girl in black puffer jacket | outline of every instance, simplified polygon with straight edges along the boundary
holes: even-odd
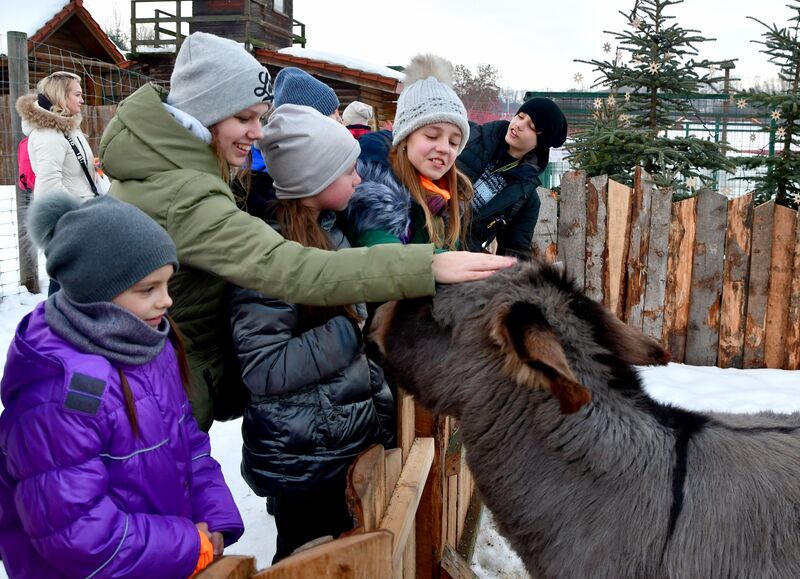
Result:
[[[242,474],[257,495],[269,497],[278,532],[275,562],[291,554],[298,546],[324,535],[337,536],[353,526],[345,499],[346,469],[359,453],[374,443],[393,446],[395,425],[394,400],[380,369],[364,355],[361,326],[366,310],[360,305],[330,308],[297,306],[253,291],[232,287],[228,300],[234,346],[244,381],[251,392],[251,401],[244,413],[243,430],[244,440]],[[288,239],[323,249],[338,249],[350,246],[336,223],[335,211],[343,210],[360,179],[354,167],[360,150],[358,143],[342,125],[306,106],[284,105],[274,110],[260,145],[272,177],[276,200],[268,205],[264,218]],[[308,162],[313,150],[315,163]]]

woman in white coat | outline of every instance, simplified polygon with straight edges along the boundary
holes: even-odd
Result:
[[[51,74],[37,84],[38,93],[22,96],[17,100],[16,107],[21,117],[23,131],[28,137],[28,151],[32,168],[36,177],[33,194],[37,195],[43,192],[64,191],[83,199],[90,198],[107,188],[95,170],[93,154],[86,137],[80,130],[82,97],[80,77],[70,72],[59,71]]]

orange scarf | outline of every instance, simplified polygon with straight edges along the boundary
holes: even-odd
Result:
[[[449,201],[451,199],[451,195],[449,191],[434,183],[428,178],[418,174],[419,182],[423,189],[438,196],[442,197],[445,201]],[[439,180],[439,183],[443,183],[443,180]]]

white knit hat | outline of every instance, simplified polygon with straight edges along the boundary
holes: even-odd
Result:
[[[369,122],[373,115],[374,110],[372,106],[359,101],[353,101],[345,108],[342,114],[342,119],[345,126],[360,124],[361,125],[368,125]]]
[[[404,87],[398,99],[396,114],[393,125],[393,138],[392,145],[396,146],[416,130],[427,125],[442,122],[452,123],[460,129],[462,137],[458,150],[459,155],[466,145],[470,130],[466,110],[461,100],[452,89],[452,64],[444,58],[428,54],[414,56],[406,69]]]
[[[260,143],[260,148],[273,181],[277,199],[295,199],[317,195],[354,165],[360,153],[360,144],[343,125],[311,107],[291,104],[285,104],[276,108],[270,116]]]
[[[206,127],[210,127],[220,121],[256,104],[271,101],[273,97],[270,73],[239,44],[231,40],[202,32],[195,32],[184,40],[179,51],[171,77],[171,85],[167,103],[194,117]]]

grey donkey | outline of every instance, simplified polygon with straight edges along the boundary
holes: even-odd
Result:
[[[664,364],[670,358],[658,343],[627,325],[574,288],[570,281],[548,265],[522,264],[483,281],[439,288],[434,298],[395,301],[378,309],[369,337],[382,353],[387,376],[416,396],[430,411],[459,418],[468,463],[483,501],[493,513],[499,528],[535,578],[622,579],[800,578],[800,415],[698,413],[655,402],[643,389],[633,365]]]

